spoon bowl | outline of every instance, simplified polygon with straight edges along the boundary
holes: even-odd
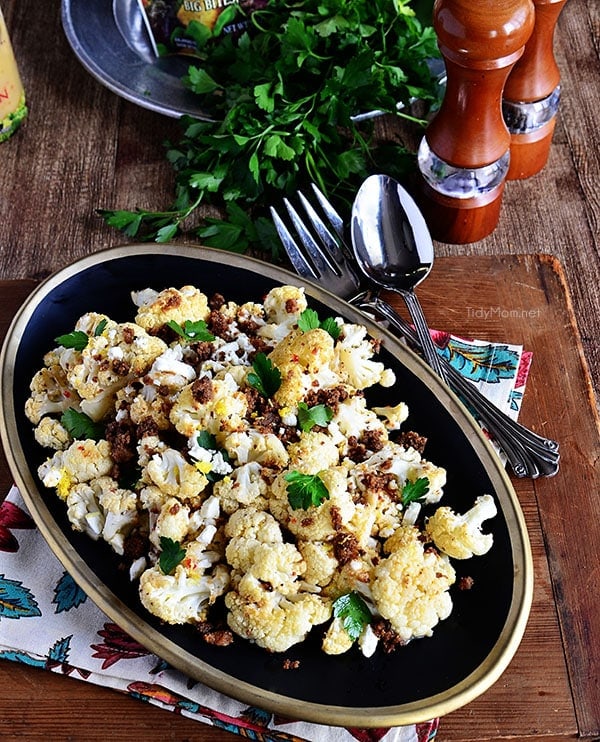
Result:
[[[351,229],[352,242],[356,260],[361,269],[370,281],[379,287],[394,291],[403,297],[409,311],[422,346],[425,359],[433,369],[446,382],[446,373],[442,366],[414,288],[426,278],[433,266],[434,256],[433,242],[423,215],[409,193],[394,178],[381,174],[368,177],[361,186],[357,194],[352,208]]]

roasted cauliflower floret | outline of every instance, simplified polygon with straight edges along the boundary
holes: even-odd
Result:
[[[266,510],[268,506],[268,483],[262,475],[262,465],[257,461],[250,461],[235,468],[234,472],[214,484],[213,491],[219,499],[223,511],[229,514],[241,507],[251,506],[259,510]]]
[[[303,578],[306,583],[317,586],[326,586],[332,579],[338,566],[338,562],[333,553],[333,548],[331,542],[319,541],[312,541],[298,540],[298,548],[306,564],[306,568]]]
[[[230,517],[225,527],[226,535],[230,538],[257,540],[266,543],[282,542],[282,535],[280,525],[269,513],[257,510],[251,507],[235,513]]]
[[[131,420],[134,424],[138,425],[150,420],[156,425],[159,430],[167,430],[170,426],[170,422],[169,417],[171,409],[176,399],[176,394],[164,394],[152,385],[144,385],[140,393],[133,397],[128,408],[128,413]],[[119,407],[120,402],[119,398],[120,392],[117,393],[116,406]]]
[[[337,411],[330,422],[329,429],[334,439],[341,447],[344,454],[348,451],[348,438],[360,439],[366,431],[372,432],[377,430],[381,440],[386,441],[388,436],[386,427],[377,415],[369,409],[365,398],[361,395],[356,395],[347,398],[339,404]]]
[[[299,316],[307,307],[307,303],[303,287],[298,287],[287,285],[285,286],[275,287],[268,292],[263,303],[266,318],[268,322],[280,324],[285,323],[292,316],[296,322]]]
[[[67,448],[72,441],[72,437],[59,420],[49,417],[43,417],[35,429],[34,434],[37,443],[43,447],[58,450],[63,450]]]
[[[492,496],[484,495],[477,498],[472,508],[462,515],[456,514],[451,508],[444,506],[439,507],[426,523],[426,531],[438,549],[451,557],[458,559],[466,559],[487,553],[493,544],[493,535],[481,533],[483,521],[494,517],[497,513],[496,505]]]
[[[75,331],[87,333],[86,334],[90,337],[96,336],[116,326],[116,322],[104,314],[95,312],[88,312],[81,316],[77,321],[75,327]]]
[[[316,328],[304,332],[298,329],[291,332],[270,352],[269,359],[281,374],[282,379],[281,384],[274,396],[275,402],[282,406],[296,406],[305,396],[308,391],[316,386],[326,387],[333,386],[339,382],[339,378],[332,368],[334,360],[334,340],[324,329]]]
[[[196,498],[206,487],[208,483],[207,477],[192,464],[188,462],[180,452],[168,447],[166,450],[153,454],[144,471],[143,478],[155,485],[165,494],[183,500]]]
[[[113,462],[110,456],[110,450],[108,442],[104,440],[97,441],[89,440],[75,440],[66,450],[58,451],[38,468],[38,475],[46,488],[56,487],[58,495],[64,500],[73,485],[108,475],[113,467]]]
[[[371,483],[381,481],[380,473],[384,472],[388,478],[393,477],[387,485],[387,489],[395,488],[400,494],[406,482],[413,482],[420,478],[428,478],[428,489],[423,499],[424,503],[432,504],[438,502],[443,494],[443,487],[446,482],[446,471],[442,467],[438,467],[426,460],[413,448],[407,448],[388,441],[384,447],[356,466],[352,474],[359,490],[368,489]]]
[[[447,559],[433,550],[425,550],[419,530],[412,526],[400,526],[384,545],[384,549],[388,556],[380,561],[374,568],[371,592],[378,612],[389,621],[393,629],[403,641],[407,642],[414,638],[429,636],[438,622],[448,617],[452,609],[452,601],[448,590],[455,580],[455,571]]]
[[[405,402],[401,402],[396,405],[390,406],[374,406],[372,409],[377,416],[383,419],[385,426],[388,430],[399,430],[408,417],[409,409]]]
[[[193,367],[184,361],[183,356],[183,349],[181,345],[176,345],[168,348],[154,360],[150,369],[144,378],[144,383],[153,385],[158,388],[165,387],[170,390],[179,390],[195,379],[196,373]]]
[[[136,379],[143,376],[150,368],[155,358],[166,349],[165,343],[158,338],[152,337],[136,324],[128,322],[112,326],[108,325],[100,335],[90,337],[87,345],[81,354],[81,360],[67,374],[68,381],[81,398],[81,409],[95,421],[100,420],[109,410],[113,403],[117,391]]]
[[[143,435],[139,440],[136,449],[138,457],[137,463],[140,469],[144,469],[151,460],[154,455],[166,451],[168,447],[166,443],[160,439],[158,435]]]
[[[140,501],[147,505],[150,511],[159,514],[153,519],[153,523],[150,533],[150,540],[158,549],[162,536],[180,543],[195,540],[207,545],[213,542],[217,533],[220,510],[218,499],[211,495],[198,507],[192,507],[179,501],[177,498],[171,497],[159,499],[152,501],[152,491],[146,488],[141,492]]]
[[[252,428],[243,432],[235,432],[228,435],[223,442],[223,446],[232,461],[237,465],[241,465],[251,462],[259,462],[262,466],[274,469],[280,469],[286,466],[289,459],[289,455],[282,441],[273,433],[264,434]]]
[[[319,431],[309,431],[301,433],[299,440],[295,443],[290,444],[288,448],[289,460],[288,464],[290,468],[299,470],[308,474],[315,474],[322,470],[339,465],[339,450],[329,435]]]
[[[352,648],[354,642],[344,627],[343,622],[340,618],[335,617],[326,632],[322,642],[322,648],[325,653],[331,655],[337,655],[345,653]]]
[[[263,303],[266,320],[266,324],[260,328],[259,333],[262,337],[279,342],[289,333],[296,324],[300,315],[308,306],[303,288],[291,286],[282,286],[271,289],[268,293]]]
[[[395,383],[395,376],[393,372],[385,367],[383,363],[372,360],[375,349],[373,341],[368,338],[366,329],[363,325],[343,324],[341,336],[335,346],[335,352],[337,363],[336,367],[343,381],[350,384],[359,390],[378,384],[388,388]]]
[[[227,433],[244,429],[247,425],[244,419],[248,409],[248,403],[246,397],[230,374],[221,379],[212,379],[206,376],[183,388],[170,412],[170,419],[177,431],[189,438],[203,430],[215,435],[220,442]]]
[[[286,597],[295,596],[298,590],[298,579],[304,572],[306,567],[301,554],[293,543],[258,543],[251,549],[252,553],[251,562],[244,561],[243,573],[250,573],[264,585],[268,585]],[[232,551],[229,544],[226,551],[229,562],[233,568],[235,565],[230,558]],[[236,555],[240,554],[239,548]]]
[[[284,543],[279,523],[268,512],[245,509],[234,512],[225,527],[225,534],[230,538],[226,550],[227,561],[234,568],[233,581],[234,589],[225,596],[225,603],[229,611],[227,618],[229,626],[240,635],[271,651],[284,651],[294,644],[303,640],[312,626],[326,621],[330,614],[329,603],[313,594],[302,592],[303,584],[299,579],[307,568],[301,554],[292,543]]]
[[[303,540],[324,541],[332,538],[340,528],[347,526],[355,513],[355,505],[348,489],[348,471],[346,466],[337,466],[317,473],[328,491],[329,497],[320,505],[302,509],[295,509],[290,505],[288,497],[288,483],[285,478],[286,472],[279,473],[273,482],[269,504],[270,512],[296,537]]]
[[[267,512],[254,509],[250,507],[238,510],[231,515],[225,526],[225,534],[229,541],[226,548],[226,557],[229,564],[238,570],[245,571],[251,566],[254,560],[254,551],[260,544],[283,544],[283,537],[280,525],[274,517]]]
[[[137,495],[132,491],[119,487],[118,483],[110,477],[103,476],[87,482],[77,484],[71,488],[66,498],[68,518],[75,530],[85,532],[95,540],[101,538],[111,545],[116,554],[122,555],[124,551],[124,541],[127,536],[140,521]]]
[[[172,574],[164,574],[158,564],[144,571],[140,577],[139,590],[140,600],[148,611],[166,623],[173,624],[198,623],[206,620],[209,607],[226,591],[229,583],[228,569],[222,563],[208,568],[201,566],[195,542],[191,542],[186,548],[186,558],[177,566]]]
[[[159,546],[161,536],[169,538],[177,542],[182,542],[187,539],[191,528],[190,517],[191,511],[190,507],[184,504],[174,497],[169,497],[163,501],[160,511],[152,529],[150,537],[155,546]]]
[[[149,332],[153,333],[170,321],[177,322],[182,327],[186,320],[191,322],[204,321],[208,318],[210,311],[207,297],[194,286],[185,286],[180,289],[168,288],[160,292],[144,291],[132,293],[132,299],[138,310],[135,319],[136,323]]]
[[[225,597],[225,604],[228,610],[227,621],[231,629],[240,636],[272,652],[284,652],[292,646],[303,641],[312,628],[327,621],[332,613],[329,601],[311,593],[295,592],[288,597],[274,589],[265,589],[264,583],[251,571],[244,574],[234,590],[227,593]]]
[[[77,407],[80,401],[79,394],[70,386],[65,370],[57,363],[52,363],[49,367],[44,366],[35,374],[30,384],[31,395],[25,402],[25,413],[27,417],[33,424],[37,425],[45,415],[60,414],[70,407]]]

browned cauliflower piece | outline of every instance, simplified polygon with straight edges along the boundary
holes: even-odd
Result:
[[[133,293],[132,298],[138,309],[134,322],[152,334],[157,331],[169,321],[173,321],[182,326],[186,320],[191,322],[204,321],[208,318],[210,311],[207,297],[197,288],[189,285],[178,289],[170,287],[159,292],[148,290]]]
[[[94,540],[101,538],[107,542],[117,554],[123,555],[125,538],[140,522],[141,518],[138,508],[138,498],[135,492],[120,487],[115,480],[107,476],[102,476],[87,482],[75,484],[70,490],[66,499],[68,518],[75,530],[85,532]]]
[[[114,464],[110,456],[109,443],[105,440],[96,441],[92,440],[75,440],[67,449],[58,451],[38,468],[38,475],[45,486],[50,488],[55,487],[60,498],[65,499],[73,486],[78,483],[87,482],[110,474]]]
[[[307,392],[317,386],[326,387],[333,386],[339,382],[339,378],[330,366],[334,360],[334,340],[324,329],[316,328],[306,332],[295,330],[291,332],[270,352],[269,357],[274,366],[278,368],[282,377],[282,384],[274,396],[275,401],[283,407],[290,406],[294,407],[305,397]]]
[[[341,377],[343,382],[348,383],[358,390],[362,390],[377,384],[387,387],[393,386],[395,379],[394,373],[381,362],[372,360],[375,350],[373,342],[367,335],[367,330],[363,325],[343,324],[341,336],[335,347],[336,363],[334,367]]]
[[[152,484],[159,488],[163,494],[183,500],[193,499],[198,497],[204,490],[208,483],[207,477],[192,464],[177,450],[170,448],[153,454],[142,473],[142,481]]]
[[[248,425],[244,418],[248,409],[247,398],[229,373],[222,379],[212,379],[206,376],[182,389],[170,413],[170,419],[177,431],[188,438],[203,430],[215,435],[221,443],[227,433],[246,429]],[[204,387],[199,388],[200,382]]]
[[[70,434],[59,420],[47,416],[42,418],[40,422],[34,430],[34,434],[36,442],[43,447],[58,450],[63,450],[67,448],[73,440]]]
[[[390,622],[393,629],[404,642],[431,635],[434,627],[451,613],[453,603],[448,589],[455,581],[455,572],[449,561],[434,550],[425,548],[419,529],[412,526],[400,526],[384,545],[387,556],[374,567],[371,591],[377,611]]]
[[[426,531],[438,549],[451,557],[458,559],[466,559],[487,553],[493,544],[493,535],[481,532],[483,521],[494,517],[497,513],[496,503],[491,495],[484,495],[477,498],[473,507],[464,514],[457,514],[450,508],[446,506],[439,507],[426,523]]]
[[[307,301],[303,288],[291,286],[280,286],[270,290],[265,298],[263,303],[266,320],[266,324],[259,329],[259,333],[262,337],[275,342],[281,341],[295,326],[301,313],[307,308]]]
[[[51,365],[43,367],[37,371],[32,380],[30,386],[31,395],[25,402],[25,414],[31,422],[37,425],[44,416],[61,413],[71,407],[78,408],[80,401],[80,397],[70,384],[65,371],[59,363],[51,363]]]
[[[108,325],[100,335],[90,337],[87,345],[81,354],[81,360],[67,374],[69,383],[81,397],[81,410],[95,421],[102,419],[113,406],[117,391],[128,385],[132,381],[141,377],[150,369],[155,358],[163,353],[167,346],[159,338],[150,336],[140,326],[127,322],[116,325]]]
[[[197,542],[190,542],[186,547],[186,557],[182,563],[177,566],[172,574],[164,574],[158,564],[144,571],[140,577],[139,590],[140,600],[148,611],[166,623],[171,624],[199,623],[206,620],[210,606],[226,591],[229,581],[228,569],[222,564],[198,567],[200,560],[195,552],[200,551]]]

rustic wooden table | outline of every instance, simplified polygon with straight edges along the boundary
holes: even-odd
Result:
[[[489,238],[468,246],[435,245],[439,260],[420,293],[432,324],[454,332],[526,344],[534,353],[534,364],[522,415],[525,423],[561,441],[563,456],[561,471],[555,479],[514,482],[530,529],[536,576],[534,603],[525,638],[508,670],[488,692],[468,706],[442,719],[438,739],[447,742],[499,739],[534,740],[599,739],[600,733],[600,506],[597,495],[600,488],[598,420],[594,392],[600,390],[600,287],[600,206],[597,185],[600,180],[600,137],[595,115],[600,94],[600,4],[583,0],[569,0],[559,20],[555,46],[562,77],[563,95],[551,155],[545,170],[529,180],[507,184],[499,227]],[[163,140],[178,137],[178,122],[139,108],[113,95],[86,73],[75,58],[62,32],[58,0],[46,2],[42,10],[33,0],[1,1],[29,99],[31,113],[24,129],[0,147],[0,326],[3,335],[14,312],[37,281],[75,258],[124,241],[122,235],[106,227],[95,214],[96,207],[156,207],[170,202],[173,176],[164,158]],[[70,678],[4,662],[0,664],[0,737],[4,740],[20,739],[85,740],[144,738],[150,740],[234,740],[231,735]],[[0,497],[9,489],[10,475],[3,458],[0,462]]]

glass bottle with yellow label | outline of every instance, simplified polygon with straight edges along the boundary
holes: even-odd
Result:
[[[24,90],[19,73],[2,13],[0,8],[0,142],[5,141],[13,134],[27,115],[27,110]]]

